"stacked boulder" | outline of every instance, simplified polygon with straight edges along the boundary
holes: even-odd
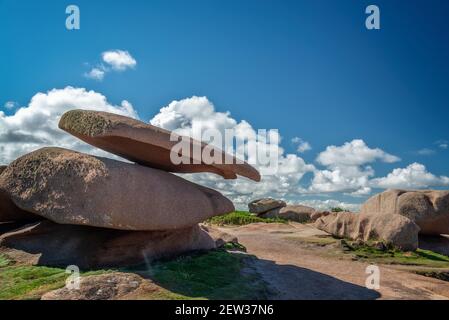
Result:
[[[190,182],[169,172],[193,173],[198,172],[209,172],[221,175],[226,179],[235,179],[239,174],[259,182],[260,174],[247,163],[237,164],[234,158],[218,149],[189,138],[191,147],[207,148],[223,159],[230,158],[234,160],[231,164],[207,164],[193,156],[176,166],[171,160],[170,155],[176,142],[169,136],[181,138],[168,131],[130,118],[103,112],[72,110],[62,116],[59,127],[86,142],[131,161],[126,162],[93,156],[70,150],[54,147],[41,149],[20,157],[0,172],[0,222],[40,220],[21,228],[0,235],[0,250],[31,263],[43,263],[49,265],[62,265],[75,264],[81,267],[96,267],[125,265],[181,253],[192,250],[211,249],[228,240],[234,240],[215,230],[208,229],[198,224],[211,217],[235,211],[232,202],[217,191]]]
[[[330,214],[329,212],[325,211],[318,211],[311,207],[303,205],[287,205],[284,201],[271,198],[264,198],[255,200],[248,204],[249,212],[256,214],[261,217],[266,218],[279,218],[298,222],[302,223],[307,222],[314,221],[320,217]]]

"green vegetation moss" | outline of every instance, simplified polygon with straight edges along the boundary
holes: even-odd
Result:
[[[65,269],[40,266],[18,265],[13,261],[4,255],[0,255],[0,300],[25,299],[40,299],[41,295],[49,291],[63,287],[69,274],[65,273]],[[82,276],[86,276],[105,273],[112,271],[113,270],[97,270],[95,271],[82,272]]]
[[[407,252],[401,251],[390,246],[386,246],[385,249],[379,249],[373,245],[367,244],[362,245],[348,242],[344,240],[341,241],[344,252],[353,255],[358,260],[382,263],[385,264],[410,265],[417,266],[441,268],[449,268],[449,257],[429,250],[418,249],[413,252]]]
[[[106,119],[97,113],[92,111],[80,110],[72,110],[65,113],[60,119],[59,126],[61,129],[76,133],[93,137],[104,133],[111,126],[112,122]]]
[[[262,218],[245,211],[236,211],[225,215],[213,217],[206,221],[208,223],[221,226],[226,225],[244,225],[261,222],[262,223],[286,223],[287,221],[283,219],[279,218]]]
[[[232,253],[221,249],[211,251],[207,253],[198,253],[194,255],[184,256],[171,261],[161,262],[151,265],[145,273],[159,285],[181,298],[188,299],[267,299],[269,291],[265,283],[256,272],[247,267],[247,262],[254,257],[239,253]]]

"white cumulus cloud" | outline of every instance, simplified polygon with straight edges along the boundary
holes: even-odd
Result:
[[[111,50],[101,53],[102,62],[91,68],[88,72],[84,73],[84,77],[98,81],[102,81],[107,73],[115,71],[120,72],[133,68],[137,65],[137,62],[128,51],[124,50]],[[86,65],[90,65],[87,62]]]
[[[12,115],[5,115],[5,113],[0,111],[0,164],[7,164],[22,155],[45,146],[58,146],[101,155],[105,155],[106,153],[88,145],[57,128],[61,115],[65,112],[72,109],[85,109],[110,112],[136,118],[138,118],[137,114],[132,105],[125,100],[119,105],[114,105],[108,102],[105,96],[94,91],[89,91],[83,88],[67,87],[63,89],[53,89],[45,93],[38,93],[34,95],[28,105],[19,109]]]
[[[396,162],[400,160],[397,156],[392,155],[378,148],[370,148],[362,139],[356,139],[339,146],[331,145],[318,155],[317,162],[328,169],[315,171],[309,191],[313,193],[324,193],[341,192],[350,194],[354,196],[361,196],[370,194],[371,190],[369,181],[373,177],[375,173],[373,169],[369,164],[378,161],[389,163]]]
[[[426,167],[422,164],[414,162],[405,168],[399,168],[395,169],[385,177],[373,179],[370,184],[374,187],[388,189],[388,188],[409,189],[427,188],[432,187],[445,186],[449,186],[449,177],[443,176],[437,176],[427,171]]]
[[[341,146],[328,146],[325,151],[322,152],[318,155],[317,160],[320,164],[333,167],[344,166],[359,166],[379,160],[388,163],[400,161],[398,157],[390,154],[378,148],[370,149],[362,139],[356,139],[345,143]]]
[[[357,203],[350,203],[342,201],[331,199],[322,200],[318,199],[314,199],[310,200],[300,200],[295,203],[296,205],[296,203],[312,207],[318,210],[329,210],[333,208],[341,208],[349,211],[356,212],[360,210],[361,204]]]
[[[105,70],[100,68],[94,67],[96,68],[93,68],[88,72],[85,74],[85,77],[99,81],[101,81],[104,79],[105,71]]]
[[[292,143],[296,145],[296,149],[298,153],[303,153],[312,149],[312,148],[309,142],[305,141],[302,139],[298,137],[294,137],[291,141],[292,141]]]
[[[109,50],[111,51],[106,51],[102,53],[102,58],[104,62],[111,66],[114,70],[119,71],[123,71],[129,68],[133,68],[136,66],[137,62],[131,55],[128,51],[120,50]]]

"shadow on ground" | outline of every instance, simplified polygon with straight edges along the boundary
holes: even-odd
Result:
[[[444,255],[449,256],[449,235],[443,235],[439,236],[419,236],[419,245],[420,249],[428,250]]]
[[[250,262],[262,276],[273,288],[276,293],[269,298],[275,299],[302,300],[345,300],[350,299],[365,300],[379,299],[380,295],[377,291],[368,289],[366,287],[346,282],[331,276],[308,269],[292,265],[279,265],[272,261],[259,259],[255,259]]]
[[[343,300],[347,299],[366,300],[378,299],[380,295],[377,291],[368,289],[364,287],[340,280],[334,277],[307,269],[292,265],[279,265],[272,261],[260,259],[256,257],[240,253],[232,253],[226,252],[220,258],[216,265],[210,263],[202,268],[198,265],[179,265],[170,271],[175,271],[177,275],[164,274],[164,270],[160,270],[160,265],[148,265],[148,271],[136,271],[143,277],[151,280],[160,286],[176,294],[193,298],[220,299],[272,299],[295,300]],[[222,260],[233,259],[236,255],[243,263],[242,269],[232,268],[232,263],[228,266],[229,261]]]

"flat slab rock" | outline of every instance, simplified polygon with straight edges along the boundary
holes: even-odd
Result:
[[[362,213],[378,212],[385,213],[399,214],[408,218],[415,222],[420,228],[420,233],[426,235],[432,235],[449,234],[449,191],[445,190],[403,190],[396,189],[383,192],[373,196],[364,203],[361,208]]]
[[[216,157],[222,159],[222,163],[212,164],[207,164],[200,158],[195,158],[192,151],[191,156],[184,158],[186,163],[174,164],[169,157],[172,149],[180,140],[170,141],[171,132],[134,119],[110,113],[94,111],[78,110],[71,110],[63,115],[59,123],[60,128],[82,140],[92,145],[137,163],[170,172],[186,173],[209,172],[220,175],[226,179],[236,179],[240,175],[256,181],[260,181],[260,173],[247,163],[237,163],[235,158],[219,149],[198,141],[190,139],[190,146],[192,150],[194,145],[203,151],[206,145]],[[231,164],[224,162],[226,158],[231,159]],[[179,138],[182,136],[174,135]]]
[[[234,207],[231,201],[216,191],[193,183],[167,172],[139,165],[93,156],[59,148],[43,148],[22,157],[10,164],[0,177],[0,192],[5,192],[18,208],[61,224],[83,225],[124,230],[164,230],[190,227],[213,216],[224,214],[234,211]]]
[[[196,225],[188,228],[170,231],[127,231],[69,225],[61,225],[48,221],[42,221],[27,225],[0,235],[0,253],[5,254],[17,262],[30,265],[39,265],[59,267],[66,267],[70,265],[76,265],[82,269],[89,269],[113,267],[123,267],[141,264],[156,259],[174,256],[195,250],[210,250],[221,246],[227,242],[237,242],[236,238],[213,228]]]

